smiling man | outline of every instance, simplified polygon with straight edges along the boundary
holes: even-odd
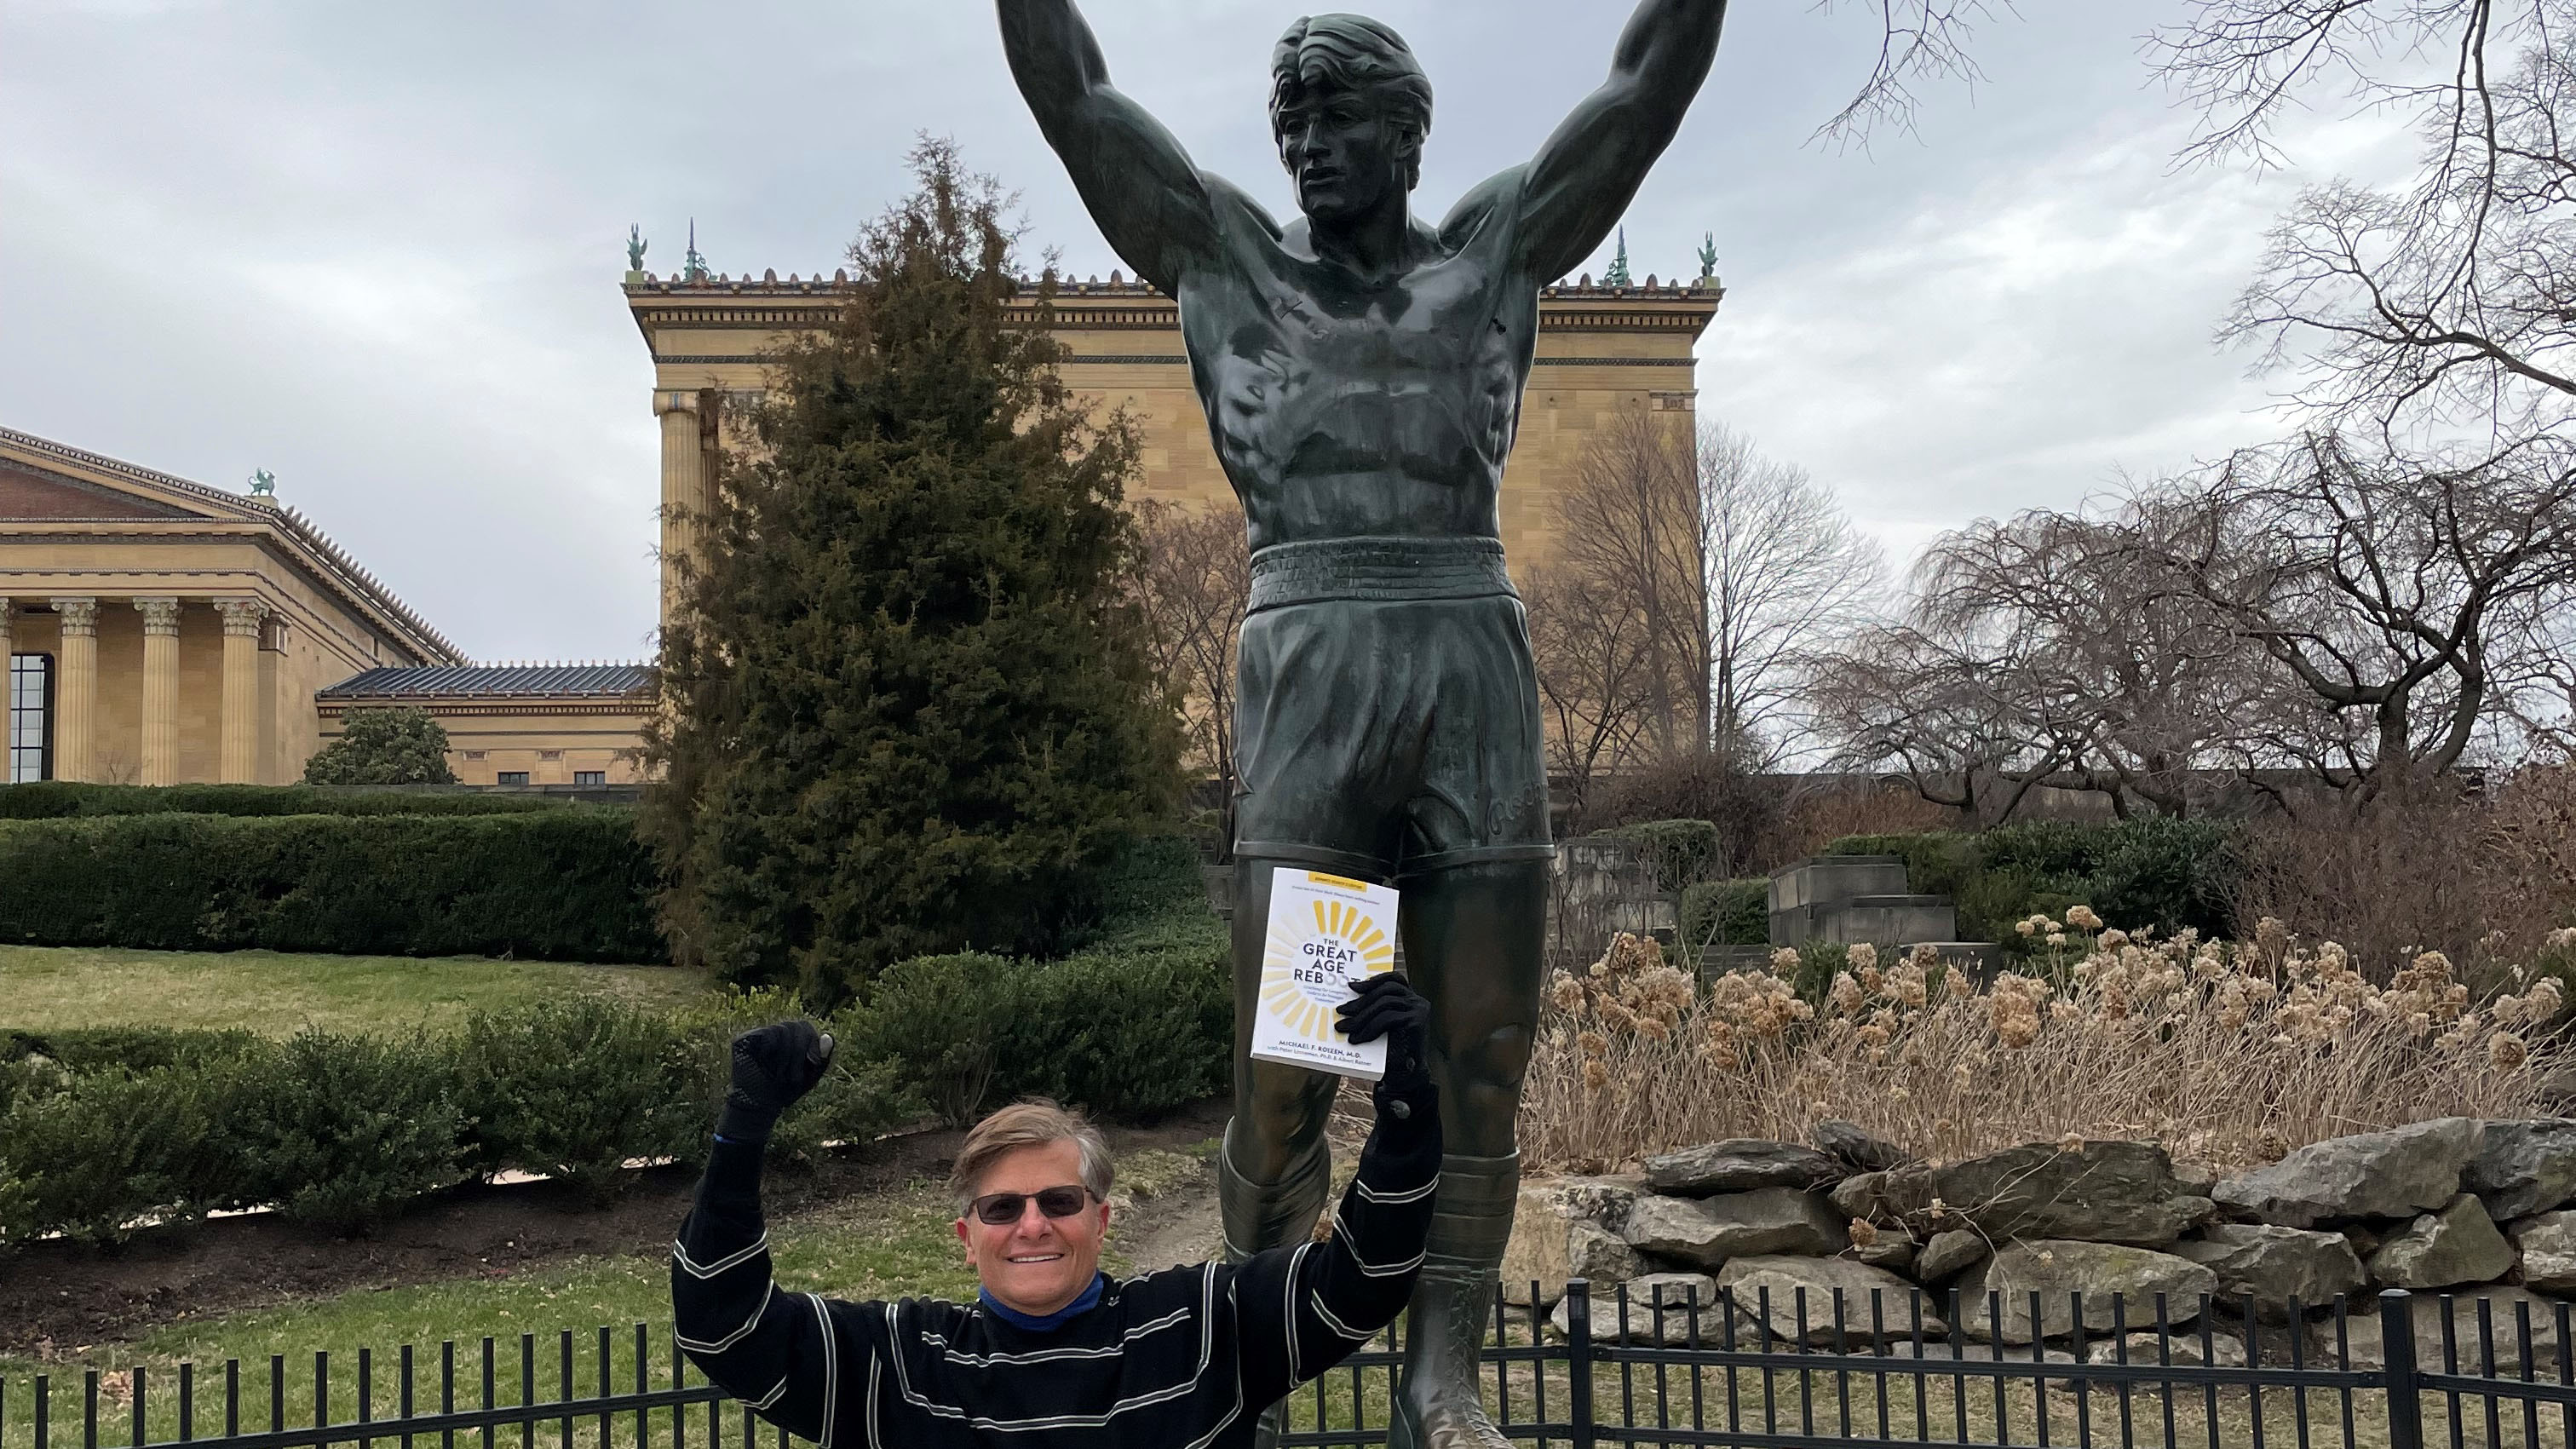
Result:
[[[1715,56],[1725,0],[1643,0],[1616,41],[1609,75],[1524,162],[1477,184],[1434,226],[1409,211],[1432,114],[1432,87],[1410,47],[1385,23],[1346,13],[1299,18],[1273,47],[1268,118],[1301,215],[1283,224],[1238,186],[1198,168],[1176,138],[1112,83],[1094,35],[1070,0],[997,0],[1003,47],[1021,93],[1107,240],[1141,277],[1177,300],[1184,345],[1218,458],[1247,515],[1252,584],[1239,652],[1234,960],[1238,1032],[1235,1107],[1219,1169],[1228,1250],[1243,1255],[1304,1238],[1326,1199],[1330,1167],[1322,1130],[1336,1087],[1332,1076],[1248,1057],[1274,870],[1289,866],[1402,885],[1405,959],[1432,1007],[1431,1046],[1449,1146],[1427,1260],[1411,1306],[1392,1445],[1505,1449],[1478,1398],[1477,1358],[1517,1200],[1516,1107],[1539,1012],[1551,840],[1541,718],[1525,617],[1505,567],[1497,498],[1536,344],[1540,290],[1598,247],[1679,127]],[[1489,24],[1474,6],[1442,13]]]
[[[1399,976],[1370,978],[1340,1013],[1349,1040],[1389,1042],[1387,1073],[1372,1091],[1377,1120],[1327,1239],[1114,1281],[1098,1269],[1111,1220],[1109,1154],[1097,1129],[1051,1103],[1025,1101],[992,1114],[969,1133],[951,1179],[959,1207],[956,1231],[981,1288],[971,1305],[919,1299],[857,1303],[776,1289],[758,1197],[763,1147],[778,1116],[823,1076],[832,1044],[809,1024],[792,1021],[747,1032],[733,1043],[733,1083],[704,1180],[675,1247],[672,1281],[677,1341],[708,1377],[770,1422],[829,1449],[1008,1444],[1028,1449],[1194,1449],[1251,1444],[1259,1412],[1348,1356],[1403,1308],[1423,1256],[1442,1147],[1437,1093],[1425,1070],[1425,1003]]]

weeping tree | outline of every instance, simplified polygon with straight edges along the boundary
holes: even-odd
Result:
[[[1086,883],[1123,841],[1176,809],[1178,732],[1144,650],[1126,585],[1136,544],[1121,498],[1138,450],[1123,416],[1093,417],[1054,371],[1063,349],[1042,328],[1051,282],[1038,284],[1039,317],[1015,314],[1014,238],[996,182],[964,171],[950,143],[926,140],[911,157],[918,187],[857,237],[846,305],[834,328],[779,353],[765,398],[747,411],[748,442],[728,453],[695,556],[679,561],[681,604],[658,661],[665,708],[647,749],[661,780],[648,796],[645,824],[665,867],[664,925],[680,954],[735,982],[794,982],[816,1005],[838,1002],[898,958],[960,949],[1047,952],[1086,916]]]

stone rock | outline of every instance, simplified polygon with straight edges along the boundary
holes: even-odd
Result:
[[[2491,1121],[2486,1123],[2482,1145],[2464,1173],[2463,1189],[2480,1197],[2492,1218],[2504,1220],[2526,1217],[2563,1206],[2576,1199],[2576,1119],[2553,1118],[2527,1121]]]
[[[2514,1225],[2511,1233],[2520,1255],[2522,1283],[2527,1287],[2538,1292],[2562,1295],[2576,1294],[2576,1211],[2560,1211],[2541,1214]]]
[[[1511,1233],[1499,1266],[1500,1292],[1505,1303],[1525,1307],[1532,1305],[1534,1288],[1537,1307],[1551,1306],[1563,1293],[1564,1282],[1570,1274],[1568,1239],[1574,1224],[1567,1215],[1562,1193],[1551,1185],[1524,1183],[1520,1188]]]
[[[1637,1197],[1647,1191],[1642,1174],[1625,1174],[1565,1178],[1557,1183],[1568,1216],[1594,1222],[1615,1234],[1621,1230],[1627,1214]]]
[[[1651,1273],[1628,1281],[1624,1311],[1617,1289],[1592,1293],[1589,1300],[1592,1337],[1597,1340],[1644,1344],[1682,1344],[1688,1342],[1696,1324],[1703,1343],[1713,1341],[1723,1327],[1716,1282],[1705,1274]],[[1571,1337],[1570,1299],[1561,1299],[1549,1319],[1559,1338]],[[1694,1292],[1699,1311],[1693,1313]]]
[[[1919,1361],[2000,1362],[2044,1363],[2072,1365],[2077,1361],[2072,1353],[2062,1350],[1972,1342],[1953,1344],[1945,1340],[1927,1340],[1919,1347],[1909,1338],[1891,1339],[1882,1357],[1915,1359]]]
[[[1810,1133],[1814,1146],[1858,1172],[1879,1172],[1899,1167],[1913,1160],[1912,1156],[1892,1143],[1871,1134],[1857,1124],[1841,1120],[1826,1120],[1817,1124]]]
[[[1821,1194],[1776,1187],[1703,1199],[1641,1196],[1632,1207],[1621,1236],[1639,1251],[1713,1269],[1730,1258],[1780,1253],[1830,1256],[1848,1247],[1847,1221],[1837,1216]]]
[[[2502,1277],[2514,1266],[2513,1250],[2476,1196],[2462,1192],[2441,1211],[2419,1216],[2404,1230],[2388,1238],[2368,1260],[2373,1280],[2386,1287],[2429,1289],[2492,1281]]]
[[[1912,1273],[1919,1250],[1917,1245],[1909,1239],[1892,1233],[1882,1233],[1874,1243],[1864,1247],[1856,1242],[1848,1253],[1854,1261],[1901,1276]]]
[[[2210,1199],[2183,1190],[2163,1149],[2150,1142],[2095,1141],[2073,1151],[2050,1144],[2035,1144],[1943,1166],[1909,1166],[1890,1171],[1877,1192],[1881,1208],[1936,1232],[1971,1225],[1994,1240],[2016,1237],[2113,1242],[2152,1247],[2171,1242],[2211,1215]]]
[[[2396,1129],[2332,1139],[2295,1150],[2275,1165],[2221,1181],[2213,1194],[2219,1204],[2239,1216],[2279,1226],[2310,1228],[2335,1219],[2408,1216],[2444,1208],[2460,1190],[2461,1176],[2480,1151],[2483,1125],[2474,1119],[2454,1117],[2412,1124]]]
[[[2450,1297],[2453,1340],[2461,1372],[2475,1373],[2482,1364],[2479,1331],[2479,1304],[2485,1303],[2492,1318],[2497,1370],[2519,1376],[2521,1335],[2516,1315],[2527,1308],[2536,1373],[2553,1374],[2558,1344],[2554,1301],[2521,1288],[2501,1284],[2456,1290]],[[2379,1311],[2374,1303],[2369,1310],[2348,1313],[2342,1346],[2355,1370],[2378,1370],[2386,1367],[2385,1340]],[[2411,1325],[2418,1371],[2443,1372],[2443,1303],[2440,1297],[2420,1297],[2411,1304]],[[2329,1319],[2316,1332],[2318,1347],[2308,1362],[2323,1367],[2336,1365],[2338,1348],[2335,1324]]]
[[[1850,1174],[1837,1160],[1812,1148],[1758,1139],[1729,1139],[1648,1157],[1644,1165],[1648,1185],[1657,1192],[1696,1197],[1774,1187],[1807,1188],[1830,1184]]]
[[[1981,1233],[1967,1229],[1957,1229],[1932,1235],[1916,1256],[1915,1277],[1927,1285],[1933,1285],[1954,1277],[1988,1258],[1991,1253],[1990,1243]]]
[[[1729,1292],[1737,1315],[1754,1333],[1757,1346],[1766,1319],[1773,1342],[1794,1343],[1800,1341],[1801,1291],[1804,1295],[1805,1343],[1828,1346],[1844,1341],[1868,1341],[1874,1322],[1888,1332],[1901,1324],[1910,1336],[1916,1287],[1893,1274],[1850,1259],[1765,1255],[1730,1260],[1718,1275],[1719,1286]],[[1947,1325],[1934,1314],[1935,1303],[1927,1298],[1921,1314],[1925,1334],[1947,1334]],[[1838,1337],[1835,1325],[1836,1293],[1840,1294],[1842,1333]],[[1873,1319],[1873,1293],[1878,1315]]]
[[[2344,1235],[2266,1225],[2214,1224],[2205,1229],[2201,1239],[2175,1243],[2169,1251],[2210,1268],[2218,1279],[2218,1295],[2232,1306],[2250,1294],[2260,1317],[2285,1323],[2290,1299],[2296,1299],[2304,1312],[2326,1307],[2339,1295],[2359,1294],[2370,1283],[2359,1257]]]
[[[1886,1181],[1887,1173],[1872,1171],[1846,1178],[1831,1189],[1829,1199],[1834,1207],[1845,1219],[1874,1220],[1879,1216],[1883,1206],[1880,1195]]]
[[[2008,1244],[1960,1284],[1962,1313],[1971,1335],[2016,1344],[2073,1333],[2071,1294],[2081,1293],[2084,1325],[2089,1332],[2114,1328],[2114,1295],[2121,1295],[2129,1323],[2154,1322],[2156,1294],[2166,1295],[2166,1323],[2177,1326],[2198,1317],[2201,1296],[2215,1292],[2216,1276],[2207,1268],[2176,1255],[2128,1245],[2064,1240],[2041,1240]],[[2001,1295],[2001,1322],[1990,1321],[1990,1293]],[[2039,1296],[2040,1319],[2035,1326],[2031,1318],[2031,1295]]]
[[[1570,1226],[1568,1237],[1568,1276],[1585,1278],[1597,1287],[1625,1283],[1645,1272],[1643,1259],[1626,1241],[1596,1222],[1579,1220]]]
[[[2206,1356],[2200,1335],[2176,1333],[2165,1341],[2152,1331],[2127,1334],[2125,1362],[2131,1366],[2148,1365],[2247,1367],[2248,1358],[2244,1343],[2233,1335],[2211,1334]],[[2092,1344],[2086,1353],[2087,1361],[2094,1364],[2114,1364],[2122,1362],[2122,1342],[2114,1337]],[[2169,1341],[2169,1351],[2159,1346]]]

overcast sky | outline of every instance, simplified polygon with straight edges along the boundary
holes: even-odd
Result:
[[[658,444],[648,358],[618,291],[627,224],[642,223],[655,272],[677,268],[691,216],[711,266],[734,273],[830,271],[859,223],[904,188],[902,157],[917,131],[941,132],[1023,194],[1032,239],[1084,274],[1116,266],[1009,85],[989,8],[972,0],[845,0],[841,3],[196,3],[192,0],[4,0],[0,42],[0,425],[236,489],[255,468],[476,658],[640,658],[651,649]],[[2290,134],[2298,172],[2172,171],[2168,161],[2188,122],[2145,77],[2136,36],[2182,8],[2175,0],[2031,0],[1980,35],[1983,85],[1932,89],[1918,139],[1882,135],[1867,155],[1808,142],[1861,78],[1876,39],[1867,5],[1737,0],[1711,81],[1626,220],[1635,271],[1689,274],[1702,232],[1714,232],[1728,297],[1699,349],[1700,407],[1826,481],[1899,558],[1970,517],[2074,503],[2121,472],[2151,472],[2271,436],[2270,390],[2209,336],[2302,179],[2401,173],[2412,145],[2386,121],[2315,113]],[[1415,46],[1437,92],[1418,208],[1436,217],[1475,180],[1523,159],[1603,71],[1628,6],[1618,0],[1385,0],[1374,8]],[[1116,81],[1165,119],[1200,163],[1293,210],[1262,116],[1268,48],[1298,7],[1266,0],[1089,0]]]

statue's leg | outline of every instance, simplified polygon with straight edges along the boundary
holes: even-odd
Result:
[[[1400,1449],[1499,1449],[1506,1444],[1482,1408],[1476,1369],[1483,1331],[1491,1324],[1498,1268],[1512,1229],[1519,1177],[1514,1122],[1540,1007],[1548,869],[1543,847],[1403,877],[1402,924],[1410,977],[1432,1004],[1432,1068],[1440,1087],[1445,1153],[1426,1257],[1408,1313],[1404,1364],[1390,1446]]]
[[[1236,1261],[1262,1249],[1300,1240],[1312,1233],[1329,1186],[1330,1164],[1324,1132],[1339,1076],[1249,1057],[1249,1047],[1257,1010],[1273,870],[1284,862],[1262,859],[1238,860],[1231,942],[1235,998],[1234,1103],[1219,1162],[1221,1216],[1228,1259]]]

